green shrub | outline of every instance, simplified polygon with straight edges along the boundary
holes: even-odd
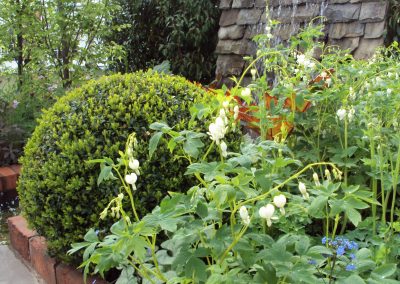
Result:
[[[151,138],[149,124],[158,121],[164,121],[170,125],[175,125],[177,131],[186,128],[190,117],[189,108],[195,103],[210,97],[205,91],[181,77],[164,75],[149,71],[123,75],[115,75],[101,78],[72,91],[44,113],[26,146],[24,156],[21,160],[23,167],[18,190],[24,212],[31,226],[48,239],[50,253],[64,260],[69,261],[64,254],[73,242],[81,239],[89,227],[106,228],[110,224],[99,220],[99,214],[107,204],[119,192],[119,187],[110,181],[97,185],[97,178],[100,170],[98,166],[84,161],[105,157],[117,158],[115,154],[124,149],[126,139],[130,133],[136,132],[139,146],[135,155],[141,164],[141,174],[135,195],[138,211],[143,214],[154,207],[168,191],[178,191],[190,188],[191,182],[184,174],[187,164],[184,160],[174,160],[166,146],[159,148],[154,154],[150,162],[148,158],[148,143]]]

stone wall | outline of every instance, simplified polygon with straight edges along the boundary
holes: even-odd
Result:
[[[383,44],[388,4],[386,0],[269,0],[269,15],[281,23],[275,30],[273,39],[275,43],[284,42],[315,18],[324,15],[327,19],[325,30],[327,44],[338,46],[343,49],[349,49],[356,59],[365,59],[371,56],[376,48]],[[253,55],[257,49],[252,39],[254,35],[264,33],[266,22],[266,0],[220,0],[220,6],[222,12],[220,20],[219,39],[216,51],[218,55],[216,73],[219,83],[229,84],[229,77],[238,76],[243,72],[245,65],[244,56]]]

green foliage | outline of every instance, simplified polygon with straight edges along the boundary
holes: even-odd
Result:
[[[149,127],[155,131],[149,144],[150,154],[165,145],[171,150],[178,151],[175,157],[183,157],[190,161],[186,174],[195,176],[199,182],[185,193],[172,193],[163,199],[155,209],[142,218],[129,219],[118,204],[125,197],[120,195],[114,199],[110,214],[120,213],[121,219],[113,225],[111,234],[88,242],[89,231],[85,242],[74,244],[71,253],[82,249],[86,252],[81,266],[84,270],[103,273],[112,267],[122,270],[120,281],[136,278],[133,282],[202,283],[399,283],[400,273],[398,266],[400,257],[399,214],[400,143],[399,50],[397,43],[378,51],[370,61],[357,61],[347,53],[314,41],[321,33],[322,26],[311,26],[303,31],[286,46],[271,46],[269,33],[258,37],[259,48],[256,59],[249,63],[246,71],[251,71],[254,80],[245,88],[241,87],[242,76],[230,92],[231,96],[219,101],[220,110],[206,135],[193,129],[178,131],[163,122],[154,123]],[[262,130],[259,139],[245,139],[239,152],[224,145],[226,131],[231,129],[234,119],[225,119],[226,112],[241,119],[244,109],[228,100],[237,95],[250,105],[254,101],[258,121],[254,123]],[[272,141],[266,140],[268,131],[281,120],[294,124],[294,131],[289,135],[284,123]],[[215,147],[220,153],[220,159],[207,154]],[[200,115],[207,106],[195,106],[196,115]],[[254,69],[258,60],[263,60],[263,70]],[[309,101],[309,109],[304,112],[298,107]],[[284,107],[289,97],[295,105],[291,107]],[[268,101],[265,92],[276,98]],[[131,187],[125,186],[125,191],[129,196]],[[103,212],[110,212],[110,203]],[[209,147],[204,141],[213,140]],[[318,49],[318,58],[313,57]]]
[[[5,0],[0,3],[0,47],[1,53],[0,64],[14,62],[17,66],[17,71],[20,85],[30,89],[25,93],[30,93],[39,91],[31,85],[40,77],[42,82],[36,87],[40,88],[44,82],[69,87],[74,83],[78,83],[99,71],[101,67],[107,66],[110,60],[116,60],[122,51],[119,46],[112,42],[105,44],[101,39],[111,33],[113,29],[122,27],[110,26],[111,15],[120,7],[112,0],[90,1],[72,1],[68,0],[46,1],[39,1],[25,0],[15,1]]]
[[[169,190],[179,191],[188,189],[192,183],[190,178],[183,174],[188,161],[174,159],[167,147],[159,147],[149,161],[148,148],[151,135],[149,126],[152,122],[160,120],[175,126],[176,131],[188,126],[190,118],[189,110],[193,105],[208,99],[210,94],[182,78],[164,75],[150,71],[124,75],[115,75],[90,82],[82,87],[74,90],[61,99],[40,118],[39,123],[25,149],[25,155],[21,160],[23,167],[18,189],[24,213],[30,223],[37,231],[48,239],[51,253],[65,259],[63,254],[72,242],[81,239],[87,227],[106,228],[109,223],[99,221],[99,214],[116,193],[120,192],[120,186],[109,180],[97,186],[98,166],[86,161],[101,157],[115,157],[119,150],[124,150],[124,141],[132,131],[136,134],[138,145],[134,153],[142,168],[135,201],[140,215],[154,207]],[[196,128],[200,126],[192,120],[191,125]]]
[[[118,25],[131,25],[128,29],[115,33],[107,39],[110,41],[114,41],[126,48],[126,61],[121,62],[117,69],[121,71],[133,71],[149,67],[166,60],[170,60],[173,73],[182,75],[189,79],[204,82],[209,82],[213,79],[216,59],[213,54],[216,45],[219,15],[218,0],[201,0],[195,1],[177,0],[173,1],[167,0],[134,1],[118,0],[122,9],[115,15],[114,22]]]
[[[388,19],[388,32],[386,36],[386,41],[388,45],[389,45],[394,41],[400,42],[400,5],[399,1],[395,0],[389,0]]]
[[[0,77],[0,166],[14,164],[18,163],[18,158],[22,155],[23,147],[28,137],[33,130],[35,123],[35,119],[39,116],[42,107],[47,106],[52,102],[52,100],[44,101],[43,98],[36,96],[23,96],[18,90],[17,76],[8,74]]]

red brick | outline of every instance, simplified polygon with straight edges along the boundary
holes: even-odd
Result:
[[[16,164],[15,165],[11,165],[9,166],[19,177],[19,175],[21,171],[21,167],[23,166]]]
[[[47,251],[47,246],[46,241],[44,237],[36,236],[37,237],[32,237],[29,241],[30,252],[31,264],[34,269],[44,280],[48,284],[56,284],[56,273],[55,268],[57,263],[55,259],[48,256]]]
[[[0,170],[0,181],[2,184],[2,191],[13,190],[15,190],[18,177],[18,175],[12,168],[8,167],[1,167]]]
[[[57,284],[85,284],[84,281],[83,276],[83,272],[65,264],[60,263],[62,264],[57,265],[56,270],[56,272]],[[100,284],[104,284],[108,283],[99,278],[93,277],[88,277],[87,280],[87,284],[93,284],[91,283]]]
[[[7,219],[9,231],[10,241],[12,246],[24,259],[28,261],[30,260],[29,243],[29,239],[37,235],[35,231],[29,229],[26,220],[21,216],[14,216]]]

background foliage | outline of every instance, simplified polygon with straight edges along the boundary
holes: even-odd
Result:
[[[386,38],[386,42],[389,44],[393,41],[399,41],[400,39],[400,2],[396,0],[391,0],[389,1],[388,18],[388,33]]]
[[[218,0],[200,0],[196,1],[176,0],[171,1],[167,0],[132,1],[128,0],[118,0],[122,9],[115,14],[113,22],[117,25],[130,25],[129,29],[114,32],[111,36],[107,37],[108,41],[114,41],[126,48],[126,58],[116,66],[117,71],[128,72],[146,68],[166,60],[170,61],[173,73],[182,75],[189,79],[207,83],[213,80],[216,58],[213,54],[216,46],[219,16]]]

